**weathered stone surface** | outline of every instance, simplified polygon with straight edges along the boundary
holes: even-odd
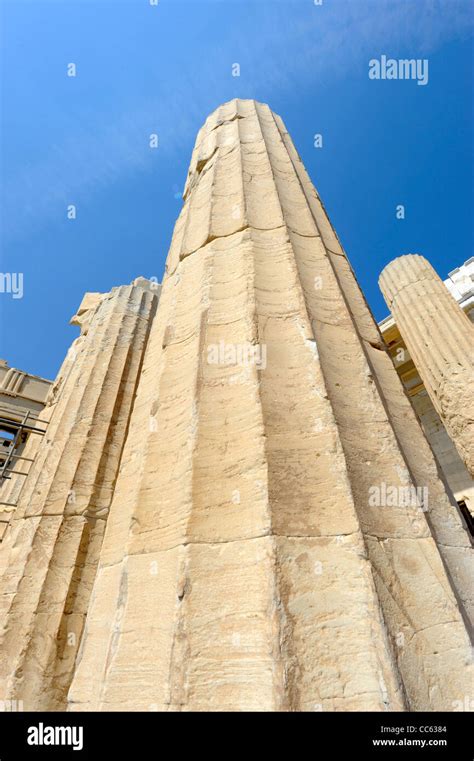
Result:
[[[470,644],[465,621],[473,600],[467,571],[472,559],[467,534],[437,472],[436,463],[394,369],[344,253],[281,120],[266,105],[238,100],[223,105],[208,118],[197,139],[184,192],[185,203],[175,227],[157,316],[152,327],[104,539],[69,700],[70,710],[449,710],[470,691]],[[415,505],[373,503],[372,491],[380,487],[428,489],[428,512]],[[251,347],[258,352],[249,363],[237,355]]]
[[[433,403],[468,470],[474,477],[474,365],[473,360],[474,330],[471,323],[427,260],[420,255],[404,255],[390,262],[381,273],[379,283],[387,304],[393,315]]]
[[[82,335],[72,344],[41,417],[49,422],[46,435],[39,442],[32,440],[29,452],[35,459],[0,551],[0,567],[3,571],[0,586],[0,699],[22,699],[25,710],[64,708],[95,576],[103,534],[113,492],[151,320],[156,306],[156,296],[149,287],[131,285],[114,289],[110,294],[87,294],[72,322],[81,325]]]
[[[85,710],[331,710],[450,710],[470,692],[468,617],[472,612],[472,551],[459,515],[439,476],[433,456],[395,371],[342,248],[280,118],[259,102],[235,100],[214,111],[199,132],[169,253],[159,307],[146,340],[154,303],[142,280],[108,295],[88,294],[73,321],[83,330],[51,391],[49,434],[40,450],[0,554],[4,571],[0,587],[3,627],[0,697],[24,699],[26,708]],[[426,489],[428,505],[379,496]]]

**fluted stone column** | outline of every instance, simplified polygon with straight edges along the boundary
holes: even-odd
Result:
[[[470,690],[469,663],[471,653],[465,613],[472,608],[472,555],[462,522],[438,475],[436,465],[342,249],[281,120],[264,104],[236,99],[213,112],[198,135],[185,188],[184,205],[174,230],[157,317],[153,324],[106,531],[76,671],[69,694],[70,710],[448,710]],[[428,490],[427,510],[382,498],[387,488]]]
[[[381,273],[379,282],[381,290],[429,395],[449,434],[470,473],[474,476],[474,330],[471,323],[427,260],[420,255],[404,255],[390,262]]]
[[[46,434],[35,447],[35,460],[20,496],[18,505],[0,550],[0,567],[3,571],[0,582],[0,699],[21,700],[25,710],[63,708],[73,672],[110,506],[146,343],[157,300],[157,293],[152,284],[140,278],[131,285],[116,288],[107,294],[86,294],[73,323],[81,326],[81,336],[72,344],[41,417],[49,421]]]

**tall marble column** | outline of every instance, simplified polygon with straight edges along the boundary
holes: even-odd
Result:
[[[49,421],[43,439],[32,442],[29,450],[34,460],[0,550],[0,700],[22,700],[24,710],[57,710],[65,707],[65,699],[74,669],[85,617],[94,581],[102,540],[114,489],[147,339],[157,300],[156,286],[139,277],[132,285],[119,287],[106,294],[92,293],[86,294],[72,322],[81,326],[81,335],[71,346],[41,417]]]
[[[390,262],[381,273],[379,283],[386,302],[398,326],[403,339],[418,370],[427,391],[451,438],[470,472],[474,477],[474,328],[428,261],[420,255],[404,255]]]
[[[233,100],[212,112],[197,137],[184,193],[184,205],[174,230],[157,316],[152,327],[108,521],[69,700],[70,710],[449,710],[470,690],[467,618],[472,609],[472,553],[461,519],[439,476],[433,456],[404,392],[340,243],[281,119],[266,106],[251,100]]]

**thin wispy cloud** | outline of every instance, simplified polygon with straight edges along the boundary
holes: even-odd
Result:
[[[270,102],[273,91],[282,92],[313,83],[315,91],[351,74],[364,60],[377,55],[411,51],[413,56],[428,55],[450,40],[470,35],[474,21],[468,2],[451,0],[449,6],[436,0],[418,0],[415,4],[408,2],[343,2],[335,0],[316,7],[310,1],[294,0],[290,2],[267,3],[259,6],[261,25],[256,46],[255,37],[247,38],[240,23],[226,29],[226,37],[209,37],[206,58],[172,78],[165,78],[160,70],[166,63],[157,58],[156,73],[148,74],[150,95],[137,101],[132,92],[126,93],[121,108],[111,122],[109,113],[98,110],[94,117],[77,121],[61,141],[45,146],[41,156],[14,176],[6,177],[3,198],[3,235],[14,237],[31,231],[55,217],[59,208],[71,203],[91,202],[95,195],[124,177],[153,169],[147,137],[151,132],[158,131],[160,157],[170,161],[183,150],[205,116],[210,93],[216,93],[216,107],[234,60],[242,64],[242,78],[228,84],[238,86],[240,97],[252,96],[253,92],[266,92]],[[201,4],[203,14],[211,11],[215,1]],[[8,135],[4,136],[3,150],[8,151]],[[177,13],[182,12],[182,3],[175,3]],[[236,2],[236,14],[243,12]]]

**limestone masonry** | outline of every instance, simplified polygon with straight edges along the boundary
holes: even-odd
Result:
[[[474,611],[471,543],[455,500],[447,487],[336,235],[281,119],[266,106],[251,100],[233,100],[211,114],[198,134],[161,289],[141,278],[106,294],[87,294],[74,320],[83,330],[69,352],[41,415],[46,427],[0,549],[0,700],[22,700],[26,710],[213,711],[223,710],[330,711],[452,710],[472,692],[470,622]],[[452,417],[463,441],[463,418],[457,410]],[[395,493],[416,498],[388,500],[380,496]]]

